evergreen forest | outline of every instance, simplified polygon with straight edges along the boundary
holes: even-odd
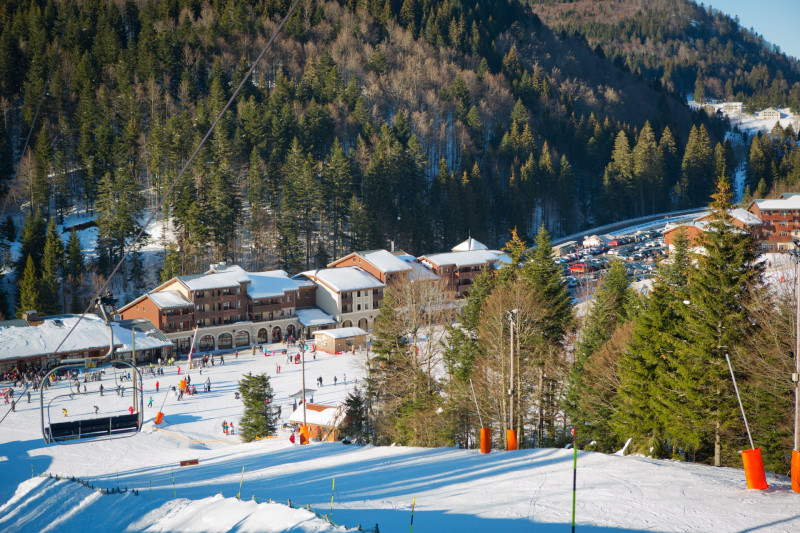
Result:
[[[72,312],[85,303],[84,293],[102,284],[157,205],[159,233],[161,278],[204,270],[212,261],[229,260],[253,271],[279,267],[291,272],[322,265],[353,250],[395,246],[415,255],[447,249],[470,235],[492,246],[501,246],[513,228],[530,240],[542,224],[556,238],[616,220],[707,204],[717,174],[747,168],[747,198],[795,185],[799,176],[795,131],[780,129],[742,143],[726,140],[727,121],[687,109],[680,82],[667,83],[620,60],[621,56],[588,41],[587,33],[557,27],[517,0],[482,0],[470,6],[451,0],[372,0],[339,2],[303,1],[177,186],[166,193],[289,8],[289,3],[250,0],[88,1],[81,2],[1,0],[0,5],[0,193],[3,199],[0,257],[15,271],[16,288],[4,285],[6,316],[19,311],[30,256],[28,303]],[[795,63],[744,29],[735,38],[747,40],[750,52],[735,55],[748,72],[763,62],[770,72],[784,72],[784,102],[794,89]],[[121,304],[153,284],[138,245],[125,261],[113,288]],[[97,227],[96,247],[88,255],[69,231]],[[59,236],[47,229],[52,220],[59,224],[76,211],[87,215]],[[720,31],[722,16],[714,13],[698,20],[709,34]],[[15,241],[22,247],[13,262],[10,250]],[[630,16],[648,18],[650,11],[640,10]]]

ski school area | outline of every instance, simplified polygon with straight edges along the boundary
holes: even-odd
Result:
[[[297,348],[275,345],[253,355],[250,350],[215,355],[215,365],[189,370],[185,359],[143,378],[143,396],[134,399],[124,369],[99,375],[101,381],[60,379],[44,390],[44,426],[71,420],[125,416],[134,405],[143,405],[143,431],[130,437],[73,444],[44,444],[39,392],[17,396],[15,411],[0,411],[0,517],[0,531],[208,531],[325,532],[344,531],[567,532],[572,524],[573,478],[576,485],[575,530],[589,532],[800,532],[800,496],[791,491],[788,477],[767,473],[768,490],[747,490],[743,470],[579,451],[574,471],[572,449],[529,449],[481,454],[479,450],[360,446],[312,439],[308,446],[290,442],[291,429],[281,426],[276,437],[245,444],[237,436],[243,401],[235,397],[241,375],[268,373],[283,423],[288,422],[302,387],[302,365],[294,363]],[[305,375],[308,403],[339,407],[351,390],[363,381],[366,352],[335,354],[305,352]],[[184,379],[198,392],[179,398],[175,393]],[[164,416],[160,424],[154,424],[159,412]]]

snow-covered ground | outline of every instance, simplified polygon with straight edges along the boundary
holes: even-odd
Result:
[[[153,396],[154,408],[145,407],[146,429],[132,438],[62,446],[42,444],[37,393],[29,405],[24,399],[0,426],[0,531],[264,531],[325,532],[380,528],[381,532],[407,531],[411,524],[411,502],[415,502],[413,526],[419,532],[567,532],[571,521],[573,451],[561,449],[497,451],[484,456],[474,450],[360,446],[313,442],[305,447],[291,444],[284,429],[277,438],[246,444],[222,432],[221,421],[239,421],[242,403],[234,398],[237,379],[246,372],[270,374],[284,421],[292,411],[289,396],[301,388],[300,366],[286,363],[285,356],[252,356],[245,350],[237,357],[226,355],[225,364],[190,373],[200,392],[204,379],[211,378],[212,390],[178,401],[163,389],[179,382],[175,367],[167,367],[165,376],[145,377],[145,405]],[[765,491],[747,491],[742,470],[585,452],[578,452],[576,529],[588,532],[656,531],[661,532],[800,531],[799,496],[789,491],[787,478],[767,475],[772,487]],[[320,353],[306,364],[306,382],[311,388],[320,375],[325,385],[314,393],[314,403],[339,404],[362,377],[363,354],[333,356]],[[66,401],[69,417],[92,416],[94,404],[104,412],[119,408],[112,374],[103,379],[107,393],[100,399],[95,381],[87,383],[89,395],[59,398],[45,415],[57,420]],[[165,397],[163,429],[156,429],[152,421]],[[334,526],[304,508],[309,505],[320,514],[332,513]],[[179,467],[180,460],[199,459],[198,465]],[[127,489],[127,493],[105,494],[96,489]],[[90,486],[62,479],[73,475]],[[51,388],[45,397],[47,404],[57,391]],[[288,500],[304,509],[288,508]],[[162,392],[154,392],[157,379]],[[340,384],[331,384],[335,374]]]

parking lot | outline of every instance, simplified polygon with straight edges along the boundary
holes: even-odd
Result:
[[[572,295],[576,299],[594,292],[598,279],[608,268],[613,259],[617,258],[625,262],[631,281],[640,281],[651,277],[655,272],[658,262],[667,255],[663,238],[660,231],[652,230],[634,234],[617,236],[605,244],[584,248],[580,248],[556,258],[556,262],[562,265],[565,276],[565,281]]]

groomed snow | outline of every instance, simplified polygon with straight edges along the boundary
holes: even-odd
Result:
[[[243,373],[269,372],[285,420],[292,405],[288,395],[300,388],[300,365],[288,364],[286,356],[226,356],[224,364],[191,373],[193,384],[211,379],[212,391],[179,400],[163,389],[178,382],[175,367],[166,367],[166,375],[145,378],[145,405],[152,396],[155,406],[145,409],[146,429],[132,438],[63,446],[44,446],[39,427],[38,395],[7,416],[0,432],[0,532],[171,531],[355,532],[358,525],[393,532],[409,530],[412,502],[415,498],[413,532],[526,532],[560,533],[571,529],[573,450],[539,449],[510,452],[495,450],[484,456],[475,450],[361,446],[314,442],[306,446],[292,445],[283,429],[276,438],[245,444],[221,431],[222,420],[238,422],[242,403],[234,398],[235,383]],[[770,490],[747,491],[742,470],[586,452],[578,452],[576,530],[589,533],[660,532],[800,532],[799,496],[790,491],[787,478],[769,473]],[[362,376],[363,353],[336,356],[321,353],[306,363],[307,385],[321,374],[326,385],[314,393],[316,403],[339,404]],[[91,406],[100,400],[91,381],[88,396],[62,397],[71,416],[93,416]],[[35,476],[44,472],[81,478],[96,489],[129,489],[121,494],[104,494],[74,482]],[[292,505],[332,514],[336,527],[305,510],[284,506],[291,498]],[[157,430],[151,422],[164,401],[165,423]],[[179,467],[179,461],[198,458],[199,465]],[[123,401],[107,391],[105,399]],[[162,392],[154,392],[157,378]],[[340,384],[331,385],[335,373]],[[349,383],[340,383],[345,372]]]

